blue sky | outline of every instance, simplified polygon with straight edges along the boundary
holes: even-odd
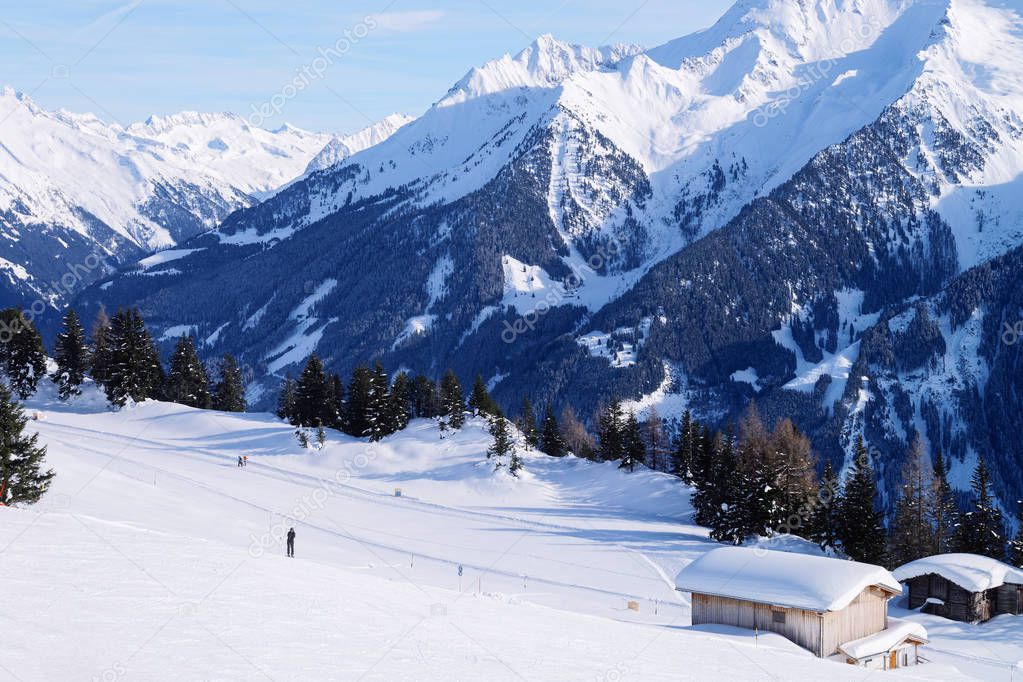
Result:
[[[420,114],[471,67],[508,52],[515,53],[537,36],[548,32],[563,40],[593,45],[627,41],[652,46],[709,25],[731,4],[731,0],[526,0],[367,1],[292,0],[34,0],[26,4],[5,1],[0,16],[0,62],[5,66],[0,82],[27,93],[44,107],[93,112],[104,119],[127,123],[181,110],[233,111],[250,117],[254,108],[274,100],[281,106],[266,109],[266,127],[275,127],[284,122],[315,130],[353,131],[394,111]],[[285,87],[304,70],[301,87],[291,91]],[[329,59],[315,59],[333,46]]]

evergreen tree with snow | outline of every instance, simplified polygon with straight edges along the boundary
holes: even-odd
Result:
[[[392,433],[405,429],[410,421],[412,413],[411,387],[411,381],[407,373],[399,371],[390,389],[389,402],[390,412],[388,422],[388,429]]]
[[[699,427],[699,439],[696,445],[692,465],[692,485],[698,488],[704,485],[713,478],[713,469],[716,450],[716,445],[714,435],[708,425],[704,424]]]
[[[91,347],[89,351],[90,363],[89,372],[94,381],[99,385],[105,386],[109,377],[111,321],[104,308],[101,307],[94,323],[91,336]]]
[[[40,334],[19,308],[10,308],[0,312],[0,361],[11,388],[23,401],[35,393],[40,379],[46,375],[46,354]]]
[[[369,438],[375,442],[395,431],[392,422],[392,406],[390,400],[390,385],[389,376],[378,361],[374,367],[372,378],[372,389],[368,415],[369,419]]]
[[[953,492],[947,478],[947,471],[941,449],[936,449],[934,454],[932,483],[933,489],[931,498],[933,506],[931,513],[934,525],[934,546],[931,553],[936,554],[948,553],[952,551],[955,531],[959,521],[959,509]]]
[[[525,397],[517,423],[519,429],[523,436],[528,447],[535,448],[539,446],[540,440],[540,432],[538,431],[535,413],[531,402],[528,397]]]
[[[625,441],[624,436],[625,422],[620,401],[615,397],[600,414],[598,420],[598,456],[601,461],[615,461],[622,460],[625,456]]]
[[[503,416],[502,412],[497,404],[490,395],[481,375],[477,375],[469,399],[468,406],[475,416]]]
[[[328,397],[327,420],[324,425],[334,429],[343,431],[346,420],[345,416],[346,412],[346,392],[344,384],[339,375],[335,374],[331,374],[328,379]]]
[[[35,503],[40,499],[54,475],[53,470],[43,470],[46,447],[38,445],[38,434],[26,435],[24,431],[28,421],[21,406],[14,400],[8,387],[0,381],[0,504],[8,506]]]
[[[843,550],[852,560],[880,565],[885,565],[887,542],[882,513],[877,509],[877,487],[874,472],[864,440],[861,434],[856,440],[854,461],[840,498],[838,508],[838,536]]]
[[[115,406],[123,406],[130,400],[137,402],[158,398],[164,381],[164,374],[158,350],[138,310],[134,309],[121,309],[111,320],[106,342],[107,346],[104,372],[105,376],[104,387],[109,402]]]
[[[75,311],[69,309],[63,319],[62,329],[56,338],[54,355],[58,367],[51,378],[57,386],[58,396],[62,401],[81,394],[81,389],[89,364],[89,359],[85,332]]]
[[[980,457],[971,480],[973,496],[972,506],[962,515],[956,531],[954,544],[957,552],[977,554],[1001,560],[1005,557],[1006,549],[1004,520],[990,489],[990,479],[984,459]]]
[[[508,420],[503,417],[495,417],[491,420],[489,430],[493,440],[487,451],[487,458],[495,461],[495,471],[504,465],[504,457],[510,457],[509,470],[515,476],[521,468],[521,463],[518,459]]]
[[[440,393],[441,413],[451,428],[460,429],[465,421],[465,412],[466,408],[462,389],[457,377],[452,369],[448,369],[441,381]]]
[[[1017,500],[1017,524],[1019,529],[1013,540],[1009,543],[1007,560],[1011,564],[1019,568],[1023,568],[1023,501]]]
[[[247,405],[245,396],[244,379],[242,371],[234,357],[229,354],[225,354],[219,364],[219,379],[215,387],[214,399],[213,401],[215,409],[227,412],[245,412]]]
[[[322,362],[314,352],[309,358],[295,386],[293,416],[297,425],[304,427],[314,427],[322,425],[328,417],[329,413],[328,389],[328,380]]]
[[[699,424],[693,421],[691,410],[687,409],[683,413],[681,425],[675,439],[672,455],[672,467],[671,472],[688,484],[693,483],[693,465],[697,444],[699,440]]]
[[[205,368],[199,358],[191,337],[183,335],[179,339],[171,356],[163,394],[169,401],[196,408],[207,409],[213,404],[209,388],[210,382]]]
[[[369,436],[372,430],[372,417],[374,398],[374,376],[369,367],[359,364],[353,371],[348,390],[348,396],[345,408],[345,415],[346,419],[345,428],[346,433],[358,437]]]
[[[411,389],[412,415],[417,418],[432,418],[440,416],[439,398],[436,384],[430,377],[420,374],[413,379]]]
[[[295,418],[295,383],[289,374],[283,379],[278,399],[276,414],[279,418],[287,421],[293,425],[297,425]]]
[[[823,550],[827,551],[836,549],[838,544],[838,501],[840,490],[840,481],[829,460],[825,465],[819,484],[809,524],[809,537]]]
[[[539,446],[541,451],[553,457],[562,457],[566,455],[568,451],[567,445],[554,412],[553,404],[548,401],[545,410],[539,442]]]
[[[902,480],[890,531],[890,552],[892,565],[899,566],[931,555],[936,544],[936,536],[932,515],[934,508],[933,494],[934,490],[928,454],[921,437],[917,434],[908,453],[902,471]]]
[[[630,412],[625,419],[622,434],[622,456],[619,468],[634,471],[636,466],[645,463],[647,453],[640,424],[634,412]]]

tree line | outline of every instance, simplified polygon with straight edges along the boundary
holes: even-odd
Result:
[[[957,507],[941,451],[929,455],[919,436],[907,452],[900,488],[888,524],[881,508],[871,454],[860,436],[843,482],[828,462],[820,473],[809,439],[787,418],[768,429],[752,405],[738,425],[716,430],[685,412],[671,435],[653,408],[642,422],[614,399],[595,414],[596,438],[569,406],[556,416],[552,403],[545,404],[541,417],[526,397],[514,422],[526,446],[558,458],[571,453],[589,460],[614,462],[630,472],[640,465],[673,474],[692,487],[695,522],[710,528],[713,539],[738,545],[752,538],[794,533],[858,561],[895,566],[928,555],[955,551],[981,554],[1023,566],[1023,517],[1017,534],[1010,541],[983,457],[977,460],[971,483],[972,495],[969,509]],[[326,373],[322,360],[313,354],[297,379],[284,378],[276,414],[297,427],[328,428],[376,441],[405,428],[412,418],[438,419],[442,430],[462,428],[468,413],[488,418],[493,441],[486,455],[515,476],[523,467],[510,422],[477,375],[467,401],[458,378],[450,368],[439,381],[399,371],[392,379],[380,364],[356,366],[346,386],[338,375]],[[63,401],[79,395],[87,373],[102,388],[112,406],[157,398],[198,408],[241,412],[246,409],[243,374],[234,358],[226,354],[220,362],[217,381],[212,381],[190,336],[180,337],[165,369],[155,343],[137,309],[121,309],[111,318],[101,311],[88,337],[74,310],[67,311],[53,351],[57,368],[49,375]],[[26,419],[13,397],[28,399],[47,375],[46,353],[40,334],[19,309],[0,310],[0,366],[10,385],[0,390],[0,429],[11,435],[1,451],[0,502],[35,501],[54,474],[40,469],[46,450],[21,434]]]

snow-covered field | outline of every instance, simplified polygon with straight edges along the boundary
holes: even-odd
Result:
[[[67,408],[39,401],[37,427],[58,476],[44,501],[29,509],[0,509],[0,680],[103,679],[524,679],[533,680],[702,679],[863,679],[867,671],[816,659],[781,638],[736,630],[691,628],[687,600],[672,589],[672,578],[681,567],[714,545],[691,521],[687,490],[670,477],[646,471],[628,475],[609,465],[530,454],[521,480],[493,474],[483,455],[490,438],[479,421],[443,439],[433,422],[415,421],[408,430],[374,446],[333,432],[323,451],[302,451],[289,427],[266,415],[231,415],[151,402],[112,414],[94,397]],[[1023,660],[1022,631],[1013,619],[997,620],[972,642],[963,626],[931,623],[935,651],[927,651],[934,664],[897,673],[905,678],[962,679],[958,669],[983,679],[1010,679],[1008,670],[957,655]],[[296,559],[285,559],[282,536],[291,525],[297,530]],[[238,455],[249,455],[249,466],[237,468]]]

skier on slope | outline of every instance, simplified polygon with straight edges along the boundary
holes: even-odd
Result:
[[[294,542],[296,533],[293,527],[288,530],[287,536],[287,556],[294,558]]]
[[[238,466],[240,468],[244,466],[242,456],[238,456],[237,464],[237,468]]]

